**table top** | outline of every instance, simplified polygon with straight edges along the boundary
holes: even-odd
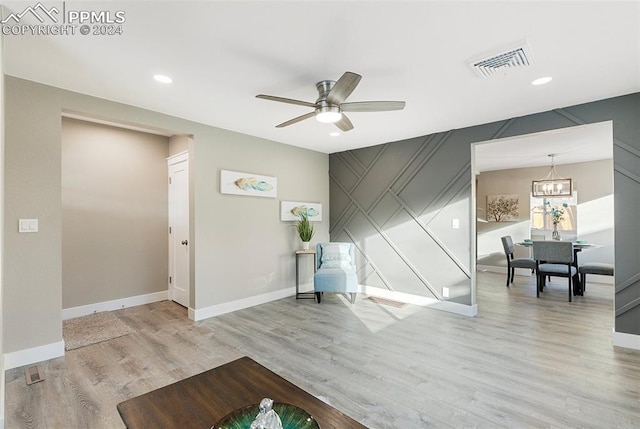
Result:
[[[583,242],[578,242],[574,241],[573,244],[574,248],[580,249],[587,248],[601,247],[602,246],[596,244]],[[517,245],[527,247],[531,247],[533,243],[534,242],[519,242],[515,244]]]
[[[303,390],[246,356],[232,362],[117,404],[117,408],[127,428],[131,429],[146,428],[198,428],[209,429],[218,421],[236,409],[249,405],[258,404],[262,398],[268,397],[277,402],[292,404],[303,409],[313,416],[322,429],[337,428],[367,428],[361,424]]]
[[[315,254],[316,252],[315,246],[314,248],[308,249],[304,249],[296,250],[295,253],[298,254]]]

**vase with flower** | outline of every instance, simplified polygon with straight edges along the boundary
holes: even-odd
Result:
[[[556,207],[551,207],[550,213],[553,225],[552,239],[557,240],[562,240],[558,231],[558,225],[561,221],[565,219],[564,214],[565,216],[565,209],[569,206],[564,202],[560,208]],[[550,206],[549,202],[545,203]]]

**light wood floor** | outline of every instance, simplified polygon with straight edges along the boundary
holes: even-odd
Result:
[[[115,405],[124,400],[247,355],[371,428],[415,428],[432,427],[455,428],[638,428],[640,424],[640,353],[611,346],[613,319],[613,285],[589,284],[586,295],[568,304],[565,279],[554,279],[540,299],[536,299],[533,279],[519,277],[510,289],[505,288],[503,275],[480,272],[478,294],[479,317],[469,318],[430,309],[411,306],[399,309],[359,298],[353,307],[343,296],[327,295],[320,306],[313,301],[289,298],[200,322],[188,321],[185,309],[169,301],[120,310],[114,313],[137,330],[135,334],[68,352],[65,357],[41,363],[45,381],[26,387],[23,368],[10,370],[6,374],[6,428],[123,428]]]

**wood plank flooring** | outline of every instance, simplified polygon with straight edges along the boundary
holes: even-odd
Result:
[[[311,300],[289,298],[199,322],[188,321],[185,308],[169,301],[115,311],[116,315],[136,330],[134,334],[68,352],[65,357],[40,363],[46,380],[27,387],[23,367],[6,371],[5,428],[124,428],[115,406],[122,401],[246,355],[371,428],[640,428],[640,353],[611,346],[613,319],[613,286],[589,283],[586,295],[567,303],[566,279],[554,278],[540,298],[536,299],[533,278],[519,277],[508,290],[504,285],[504,274],[478,273],[478,317],[470,318],[410,305],[399,309],[359,298],[354,306],[343,296],[327,295],[320,305]]]

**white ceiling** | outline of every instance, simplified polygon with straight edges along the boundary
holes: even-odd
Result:
[[[556,165],[585,162],[613,158],[613,136],[612,121],[604,122],[563,128],[550,131],[482,142],[473,145],[474,155],[474,168],[476,173],[498,170],[546,166],[550,166],[552,161],[549,155],[554,154],[553,161]]]
[[[640,1],[494,1],[373,1],[264,1],[219,2],[126,1],[110,2],[45,2],[45,6],[58,5],[59,10],[125,11],[126,17],[122,35],[4,36],[4,67],[7,74],[168,114],[215,126],[296,146],[330,153],[495,121],[640,91]],[[274,125],[308,112],[308,108],[254,98],[260,93],[311,101],[318,98],[314,82],[325,79],[337,80],[347,69],[364,77],[348,101],[383,100],[405,100],[408,106],[403,111],[348,114],[356,129],[331,138],[328,134],[338,128],[311,119],[279,130]],[[476,77],[466,61],[502,51],[526,39],[533,54],[533,65],[484,78]],[[37,2],[3,2],[5,17]],[[169,85],[158,84],[151,78],[156,73],[168,74],[175,81]],[[542,86],[529,85],[534,78],[550,75],[554,81]],[[24,15],[22,23],[36,23],[32,16]]]

